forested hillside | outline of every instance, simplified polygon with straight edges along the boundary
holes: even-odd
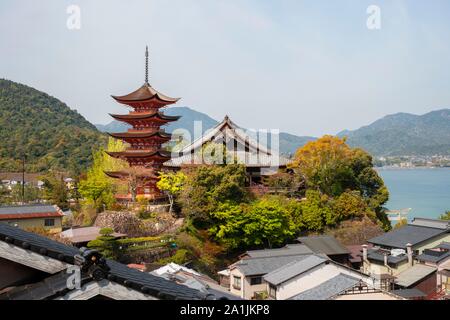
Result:
[[[92,159],[92,151],[106,142],[105,136],[75,110],[71,110],[67,105],[57,99],[30,87],[4,79],[0,79],[0,171],[16,171],[21,170],[21,159],[24,155],[26,159],[26,168],[28,172],[44,172],[50,169],[77,172],[87,167]]]

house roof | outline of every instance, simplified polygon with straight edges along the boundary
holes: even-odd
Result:
[[[107,260],[107,265],[110,269],[107,276],[108,280],[147,294],[163,299],[175,299],[190,300],[207,299],[208,297],[198,291],[151,274],[132,269],[120,263],[111,260]],[[10,226],[4,223],[0,223],[0,240],[45,256],[74,265],[74,256],[80,253],[78,249],[55,241],[45,237]]]
[[[405,288],[407,288],[415,284],[433,273],[437,271],[437,269],[433,267],[428,266],[421,264],[417,264],[398,274],[395,283]]]
[[[290,160],[281,156],[272,155],[260,154],[256,157],[245,157],[245,152],[236,152],[237,163],[245,164],[246,167],[263,167],[267,168],[276,167],[284,167],[291,162]],[[214,159],[209,160],[204,158],[201,154],[196,153],[192,154],[188,153],[178,157],[175,157],[163,164],[166,166],[178,168],[179,167],[191,165],[199,165],[210,162],[214,162]]]
[[[286,256],[266,257],[258,258],[242,259],[237,262],[230,267],[231,270],[235,268],[239,269],[241,273],[247,276],[251,276],[264,275],[269,273],[293,261],[301,260],[305,258],[305,255],[292,255],[290,256]]]
[[[436,219],[420,218],[414,218],[412,222],[410,223],[413,225],[427,227],[448,230],[450,229],[450,221]]]
[[[434,248],[449,250],[450,250],[450,242],[443,242],[441,243]]]
[[[226,116],[223,121],[218,124],[213,128],[209,130],[201,137],[182,149],[179,153],[179,157],[170,160],[164,165],[171,167],[179,167],[183,165],[190,165],[203,164],[204,160],[201,156],[197,154],[204,144],[218,139],[224,137],[228,139],[233,139],[248,147],[248,152],[238,149],[236,155],[238,162],[243,163],[248,167],[273,167],[286,166],[290,161],[290,160],[280,155],[274,153],[259,141],[252,137],[253,133],[246,133],[243,129],[233,122]],[[248,154],[257,155],[257,157],[255,156],[249,157]]]
[[[408,260],[408,258],[406,254],[404,254],[396,256],[389,254],[384,250],[376,249],[369,249],[368,252],[368,259],[372,261],[376,261],[384,263],[384,254],[387,254],[388,262],[389,265],[395,265]]]
[[[350,245],[346,246],[347,249],[350,253],[350,257],[349,261],[353,263],[363,262],[362,261],[362,252],[363,250],[362,245]],[[368,247],[371,248],[374,246],[370,244]]]
[[[368,242],[375,245],[379,245],[385,247],[406,249],[406,245],[409,243],[414,246],[423,242],[434,238],[448,232],[447,230],[443,229],[433,228],[410,224],[396,230],[391,231],[380,236],[368,240]]]
[[[63,231],[60,235],[64,238],[68,238],[72,243],[77,243],[88,242],[94,240],[98,237],[100,236],[100,232],[101,228],[99,227],[84,227],[82,228],[74,228]],[[113,232],[112,236],[113,236],[117,238],[126,236],[126,234]]]
[[[43,205],[37,204],[39,205],[28,205],[10,206],[6,206],[0,207],[0,220],[13,219],[20,219],[52,217],[61,217],[65,214],[56,206],[48,205]]]
[[[350,254],[349,250],[337,241],[334,237],[325,235],[315,236],[301,237],[297,239],[297,240],[305,245],[311,249],[315,253],[322,253],[328,255],[333,255]]]
[[[224,120],[218,124],[204,135],[195,141],[191,144],[183,148],[181,151],[182,154],[190,153],[194,150],[200,149],[204,143],[211,141],[215,137],[225,132],[229,135],[233,136],[239,141],[248,143],[250,147],[263,153],[270,155],[271,153],[267,148],[259,143],[249,135],[247,135],[241,127],[236,124],[227,116],[225,116]]]
[[[289,244],[282,248],[276,249],[272,249],[256,250],[248,251],[242,256],[247,256],[251,258],[273,257],[282,256],[296,255],[311,254],[314,252],[306,246],[302,244]]]
[[[439,251],[427,249],[425,249],[418,257],[417,255],[417,260],[425,262],[438,263],[448,258],[450,258],[450,251],[447,249],[443,249],[446,251]]]
[[[322,283],[317,286],[303,292],[290,298],[289,300],[327,300],[357,285],[360,281],[359,279],[344,274],[340,274]]]
[[[48,277],[43,280],[36,283],[15,287],[7,291],[3,294],[0,293],[0,300],[41,300],[48,299],[53,296],[61,295],[68,291],[67,284],[67,280],[70,275],[65,270],[55,274]]]
[[[306,255],[302,258],[287,264],[271,272],[264,276],[264,280],[269,283],[274,285],[278,285],[287,281],[322,264],[329,260],[325,258],[315,255]]]
[[[420,290],[416,288],[411,288],[413,289],[408,289],[394,290],[390,292],[401,297],[409,299],[418,298],[422,298],[428,296]]]

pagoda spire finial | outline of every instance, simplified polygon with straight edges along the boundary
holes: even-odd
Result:
[[[150,83],[148,81],[148,56],[149,58],[148,50],[148,46],[146,46],[145,57],[145,82],[146,84]]]

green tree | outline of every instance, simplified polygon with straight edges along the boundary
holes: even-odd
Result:
[[[162,191],[166,192],[169,198],[170,206],[169,212],[172,213],[173,206],[174,202],[174,198],[182,191],[184,183],[186,179],[186,175],[181,171],[175,172],[177,173],[171,172],[160,172],[160,179],[157,183],[157,187]]]
[[[68,192],[66,184],[65,185],[63,174],[51,173],[46,176],[43,180],[44,184],[44,195],[45,199],[55,204],[63,210],[67,210],[69,206],[68,199]]]
[[[246,187],[246,169],[244,165],[236,164],[228,165],[204,165],[194,168],[185,170],[186,177],[183,188],[179,196],[179,200],[182,206],[182,211],[187,217],[191,218],[196,227],[203,228],[208,228],[212,222],[210,213],[216,211],[221,204],[227,202],[234,204],[239,204],[248,201],[250,196]]]
[[[263,246],[270,247],[280,245],[293,238],[296,233],[295,226],[292,218],[279,198],[264,198],[247,205],[239,205],[228,203],[221,204],[217,211],[210,213],[216,222],[209,230],[215,239],[222,242],[232,249],[244,247]]]
[[[335,198],[332,204],[333,213],[337,216],[337,220],[341,221],[353,218],[358,218],[367,215],[374,219],[374,214],[372,211],[371,213],[365,200],[363,199],[358,191],[349,191],[341,194],[339,197]]]
[[[96,209],[100,211],[105,207],[110,207],[115,203],[114,194],[116,188],[115,181],[104,173],[110,171],[119,171],[128,167],[127,163],[121,160],[115,159],[106,154],[102,148],[101,148],[93,154],[93,162],[84,179],[79,182],[78,190],[81,196],[89,203],[93,204]],[[110,138],[108,145],[108,151],[120,151],[124,149],[123,143],[118,140]]]
[[[441,220],[450,220],[450,211],[445,211],[447,212],[443,214],[438,218]]]
[[[325,195],[321,195],[318,191],[312,190],[308,190],[306,193],[306,199],[301,202],[301,214],[298,225],[299,229],[317,232],[321,232],[328,226],[334,226],[338,219],[330,207],[330,198]]]
[[[97,250],[106,258],[115,260],[119,258],[120,254],[120,249],[119,243],[113,235],[114,230],[110,228],[104,228],[100,230],[100,236],[96,239],[91,241],[86,245],[90,248]]]

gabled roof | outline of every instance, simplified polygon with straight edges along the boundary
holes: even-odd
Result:
[[[411,225],[427,227],[439,229],[448,230],[450,229],[450,221],[436,219],[420,218],[414,218],[412,222],[411,221]]]
[[[338,274],[338,275],[322,283],[317,286],[305,291],[290,298],[289,300],[327,300],[332,298],[352,288],[357,285],[361,280],[344,274]]]
[[[278,249],[270,249],[258,250],[248,251],[241,256],[247,256],[251,258],[275,257],[282,256],[298,255],[309,254],[314,253],[307,246],[300,244],[289,244],[282,248]]]
[[[237,154],[237,163],[245,164],[246,167],[262,167],[269,168],[279,166],[287,166],[291,161],[288,159],[281,156],[272,155],[260,154],[253,159],[245,158],[245,156],[240,156],[239,151]],[[194,154],[186,154],[182,156],[173,158],[164,164],[165,166],[170,167],[181,167],[187,165],[198,165],[211,162],[214,162],[214,158],[207,161],[203,158],[201,154],[196,153]]]
[[[262,276],[271,272],[293,261],[301,260],[305,258],[305,255],[291,255],[293,256],[288,256],[266,257],[260,258],[242,259],[230,266],[231,271],[236,268],[245,276]]]
[[[241,127],[240,127],[230,120],[228,116],[226,116],[223,121],[210,130],[204,135],[200,138],[196,140],[191,144],[183,148],[180,153],[185,154],[190,153],[195,150],[199,149],[206,143],[212,141],[216,137],[226,132],[227,136],[232,136],[239,141],[245,145],[246,141],[250,147],[255,150],[259,150],[260,153],[264,153],[271,156],[271,152],[264,146],[260,144],[254,139],[248,135],[245,134]]]
[[[409,287],[414,285],[418,282],[429,276],[437,271],[437,269],[433,267],[420,264],[415,264],[415,265],[407,269],[396,276],[395,283],[405,288],[409,288]]]
[[[298,259],[279,268],[271,272],[264,276],[264,280],[269,283],[273,285],[278,285],[283,283],[314,268],[328,261],[326,258],[315,255],[305,255],[302,259]]]
[[[100,236],[100,232],[101,228],[93,226],[93,227],[72,228],[64,231],[60,234],[62,238],[67,238],[73,243],[78,243],[87,242],[95,239]],[[119,233],[113,232],[112,236],[117,238],[126,236],[126,234]]]
[[[248,147],[248,152],[244,150],[233,150],[237,158],[238,163],[242,163],[249,167],[265,167],[269,168],[274,167],[287,166],[291,161],[279,154],[275,154],[264,145],[254,139],[250,134],[246,134],[243,129],[230,120],[227,115],[223,121],[210,130],[204,135],[189,145],[183,148],[179,153],[179,157],[173,158],[164,165],[170,167],[180,167],[184,165],[196,165],[206,163],[199,152],[205,144],[223,138],[230,139],[234,139],[242,145]],[[252,156],[248,156],[250,153]]]
[[[6,206],[0,207],[0,220],[13,219],[43,218],[60,217],[64,216],[63,212],[56,206],[48,205],[20,205],[18,206]]]
[[[164,103],[175,103],[181,98],[172,98],[165,95],[159,92],[147,83],[146,83],[138,89],[126,95],[120,96],[112,96],[115,100],[121,103],[143,102],[149,100],[156,99]]]
[[[368,240],[368,242],[377,245],[385,247],[395,248],[406,249],[408,242],[414,246],[428,240],[432,239],[441,235],[449,231],[448,230],[435,228],[426,227],[417,225],[413,225],[409,224],[401,228],[386,233],[380,236]]]
[[[408,258],[406,254],[404,254],[396,256],[392,255],[384,250],[382,250],[371,248],[372,249],[368,249],[368,259],[371,261],[376,261],[382,263],[384,263],[384,254],[387,254],[388,264],[392,266],[392,265],[396,265],[403,262],[407,262]]]
[[[198,291],[187,287],[153,275],[129,268],[125,265],[111,260],[107,260],[107,264],[110,269],[107,276],[108,280],[124,286],[161,299],[183,299],[192,300],[205,299],[208,297]],[[4,223],[0,223],[0,240],[39,254],[48,257],[74,265],[74,256],[80,253],[78,249],[55,241],[45,237],[10,226]]]
[[[328,255],[333,255],[350,254],[349,250],[341,244],[333,237],[325,235],[315,236],[301,237],[297,239],[300,243],[302,243],[311,249],[315,253],[322,253]]]
[[[424,298],[428,295],[416,288],[412,288],[414,289],[405,289],[395,290],[391,291],[391,293],[407,299],[422,298]]]

